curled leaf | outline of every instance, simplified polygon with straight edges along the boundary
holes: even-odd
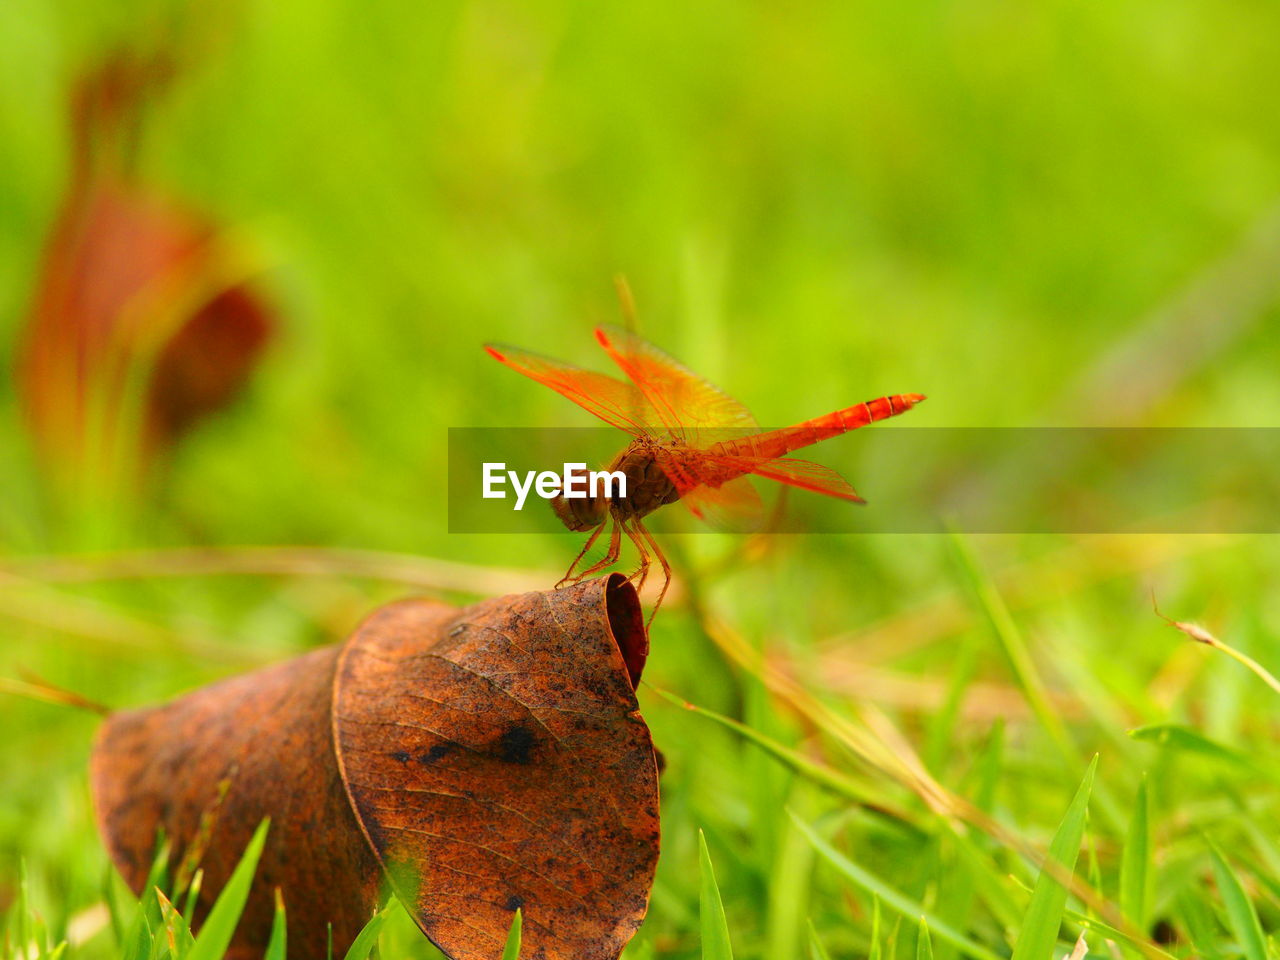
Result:
[[[521,912],[523,955],[548,960],[613,960],[645,916],[658,850],[657,764],[633,690],[648,649],[638,599],[626,579],[616,575],[567,588],[499,598],[462,609],[416,599],[375,612],[345,644],[196,691],[168,705],[114,715],[104,725],[95,748],[92,774],[100,824],[113,858],[135,890],[142,885],[158,827],[175,840],[175,861],[199,834],[201,812],[216,795],[219,780],[232,779],[204,854],[205,892],[220,890],[257,822],[270,815],[273,826],[230,956],[260,956],[270,937],[276,886],[290,909],[290,945],[301,956],[324,956],[327,924],[332,924],[335,955],[341,955],[357,936],[387,880],[425,933],[453,960],[500,957],[517,909]],[[198,923],[210,899],[202,891]]]

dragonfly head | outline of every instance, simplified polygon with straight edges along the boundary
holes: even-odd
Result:
[[[605,497],[567,498],[561,493],[550,500],[551,507],[564,526],[572,531],[584,531],[593,529],[603,523],[608,513],[609,499]]]

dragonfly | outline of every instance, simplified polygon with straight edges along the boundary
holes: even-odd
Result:
[[[905,412],[927,398],[921,394],[893,394],[860,403],[780,429],[763,431],[745,406],[633,331],[608,324],[595,329],[596,340],[626,377],[626,381],[508,345],[484,344],[491,357],[564,396],[607,423],[631,435],[630,443],[615,457],[607,470],[625,475],[625,493],[567,498],[562,492],[549,501],[558,518],[570,531],[592,531],[557,587],[581,581],[619,562],[623,537],[635,546],[640,564],[631,578],[641,590],[654,560],[662,567],[663,583],[649,619],[655,614],[671,582],[671,566],[643,520],[656,509],[680,500],[698,518],[715,526],[737,526],[757,519],[764,514],[764,504],[748,477],[758,477],[853,503],[865,503],[845,477],[825,466],[786,455],[831,438]],[[608,547],[603,557],[587,566],[584,559],[608,528]]]

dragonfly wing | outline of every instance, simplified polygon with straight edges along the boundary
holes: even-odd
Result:
[[[485,350],[496,359],[515,370],[556,391],[608,423],[636,436],[645,436],[664,431],[663,421],[647,398],[637,387],[610,376],[581,368],[531,352],[500,344],[485,344]]]
[[[809,461],[787,458],[760,458],[712,453],[701,451],[685,470],[692,475],[699,477],[703,483],[715,483],[718,478],[730,479],[737,476],[749,474],[766,478],[805,490],[857,503],[865,502],[846,479],[829,467]]]
[[[752,467],[751,473],[802,489],[856,503],[865,502],[846,479],[833,469],[814,462],[788,458],[780,458],[764,461]]]
[[[757,529],[764,512],[764,504],[758,492],[748,478],[744,476],[727,482],[717,487],[702,485],[694,487],[682,497],[682,501],[693,515],[716,529],[741,532]]]
[[[630,331],[607,324],[596,329],[596,338],[612,359],[646,396],[666,427],[691,445],[706,446],[698,440],[698,431],[707,428],[757,428],[757,423],[746,407],[652,344]]]

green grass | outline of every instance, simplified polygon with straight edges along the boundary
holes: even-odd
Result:
[[[616,317],[612,275],[629,275],[644,332],[777,425],[892,391],[923,391],[930,401],[884,429],[1062,424],[1271,426],[1280,418],[1276,245],[1264,228],[1280,200],[1280,126],[1274,122],[1280,6],[1245,2],[967,3],[814,2],[795,9],[727,1],[608,6],[568,0],[351,3],[242,0],[210,55],[149,118],[136,163],[142,181],[219,219],[262,264],[286,326],[246,395],[184,440],[156,487],[128,501],[66,503],[34,461],[11,377],[0,378],[0,899],[8,952],[32,942],[69,960],[103,960],[190,946],[182,935],[188,895],[134,904],[111,871],[91,814],[86,772],[95,714],[7,692],[46,682],[116,708],[142,704],[340,639],[374,606],[419,590],[462,601],[507,589],[518,571],[550,586],[579,546],[574,536],[450,536],[445,519],[447,427],[590,425],[587,414],[486,358],[481,341],[507,341],[604,369],[590,326]],[[649,916],[625,959],[702,957],[705,859],[710,858],[735,958],[1064,957],[1083,931],[1094,956],[1275,960],[1280,913],[1278,696],[1242,663],[1172,631],[1149,608],[1205,625],[1233,649],[1280,673],[1280,541],[1268,536],[1039,536],[667,537],[681,589],[656,617],[640,705],[668,762],[662,783],[663,850]],[[0,5],[0,370],[12,368],[35,267],[67,173],[64,95],[80,63],[159,18],[162,0],[20,0]],[[298,560],[177,576],[161,558],[137,576],[110,578],[28,558],[194,545],[270,544],[382,551],[454,564],[354,570],[352,554],[326,554],[330,575]],[[843,468],[874,509],[886,497],[854,434],[816,455]],[[375,930],[385,956],[436,957],[396,906]],[[802,520],[844,507],[796,494],[788,507]],[[1090,477],[1064,464],[1063,486],[1088,499]],[[1098,757],[1084,813],[1080,780]]]

